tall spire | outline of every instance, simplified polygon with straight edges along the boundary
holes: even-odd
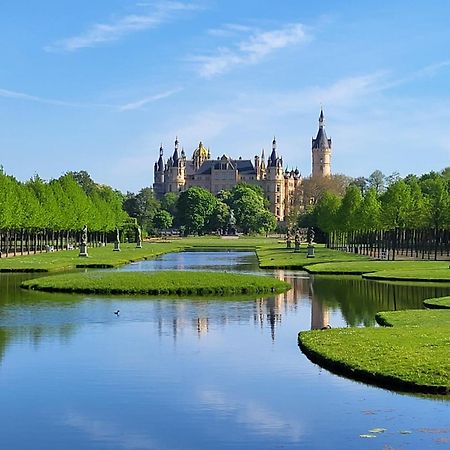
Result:
[[[162,143],[161,143],[159,151],[159,157],[158,161],[157,166],[158,171],[162,172],[164,168],[163,153],[163,147]]]
[[[315,149],[329,149],[331,145],[331,139],[328,139],[325,131],[324,124],[324,115],[322,107],[321,110],[319,118],[319,129],[316,137],[312,142],[312,148]]]
[[[177,136],[175,142],[175,147],[173,155],[173,161],[174,165],[177,164],[179,157],[178,152],[179,142]]]

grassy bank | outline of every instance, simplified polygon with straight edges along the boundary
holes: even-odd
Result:
[[[202,237],[193,237],[163,241],[145,242],[142,249],[136,249],[134,244],[121,244],[122,252],[112,252],[112,243],[106,247],[89,248],[89,258],[78,258],[78,250],[26,255],[0,259],[0,272],[22,272],[67,270],[78,267],[87,268],[102,268],[115,267],[133,261],[151,258],[165,253],[190,249],[221,250],[242,250],[255,251],[261,268],[282,268],[301,269],[317,262],[342,261],[364,261],[368,258],[352,254],[328,249],[321,245],[315,245],[316,258],[307,258],[307,246],[302,244],[300,253],[294,253],[294,249],[287,249],[283,240],[276,238],[254,237],[242,237],[238,238]]]
[[[424,300],[423,304],[428,308],[435,309],[450,309],[450,297],[439,297],[441,298],[436,298],[428,299]]]
[[[355,379],[385,387],[409,391],[438,394],[450,394],[450,360],[449,355],[450,311],[407,310],[409,311],[383,312],[377,314],[376,318],[378,322],[388,328],[351,328],[320,331],[307,331],[299,333],[299,344],[303,352],[313,361],[334,372]]]
[[[450,269],[448,269],[449,261],[391,261],[365,260],[354,260],[343,262],[328,262],[320,264],[307,266],[308,272],[316,274],[342,274],[357,275],[377,273],[381,271],[391,272],[395,275],[397,271],[408,271],[417,270],[426,272],[430,271],[447,269],[450,280]]]
[[[260,268],[304,269],[318,263],[342,261],[364,261],[369,258],[353,254],[329,249],[322,245],[315,245],[315,258],[307,258],[307,245],[303,243],[300,247],[300,252],[295,253],[293,248],[287,249],[284,243],[270,244],[266,243],[256,248],[256,252],[258,257]]]
[[[0,258],[0,272],[34,272],[38,271],[43,272],[73,269],[77,267],[83,268],[96,267],[106,268],[119,266],[134,261],[151,258],[169,252],[177,251],[184,247],[178,241],[163,243],[145,243],[142,249],[135,248],[135,244],[121,244],[121,252],[114,252],[112,244],[104,247],[96,247],[88,249],[89,257],[78,257],[78,249],[72,250],[35,254],[5,258]]]
[[[394,268],[387,270],[383,270],[373,273],[367,273],[363,274],[363,278],[375,280],[409,281],[438,282],[450,282],[450,270],[448,267],[448,262],[425,263],[430,265],[422,265],[420,268],[418,262],[411,262],[411,268],[406,268],[398,269],[394,267]]]
[[[436,309],[434,310],[413,310],[380,312],[376,314],[376,321],[381,325],[387,327],[415,327],[416,329],[429,328],[438,328],[442,326],[450,327],[450,311],[443,309]],[[450,348],[446,350],[450,352]],[[450,353],[448,355],[450,361]]]
[[[290,288],[289,284],[271,277],[230,273],[208,272],[188,272],[176,271],[154,272],[121,272],[91,271],[93,272],[63,274],[50,276],[29,280],[22,283],[23,288],[53,292],[72,292],[102,294],[125,294],[174,295],[224,295],[259,294],[279,292],[284,292]]]
[[[385,387],[409,391],[439,394],[448,394],[450,390],[450,362],[448,345],[448,337],[450,333],[450,325],[437,328],[401,326],[392,328],[351,328],[322,331],[308,331],[299,333],[299,343],[302,350],[310,359],[333,372],[347,376],[351,378]]]

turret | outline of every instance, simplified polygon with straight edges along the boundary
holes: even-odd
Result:
[[[332,140],[327,138],[324,125],[324,116],[323,109],[321,109],[319,120],[319,129],[316,138],[312,138],[312,176],[316,176],[320,177],[329,176],[331,173],[331,152]]]

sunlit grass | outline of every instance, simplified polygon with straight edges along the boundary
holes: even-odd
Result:
[[[24,288],[54,292],[67,292],[119,294],[180,295],[208,295],[212,294],[225,295],[236,295],[255,293],[259,294],[266,293],[284,292],[290,288],[289,284],[271,277],[233,273],[205,272],[166,271],[156,272],[130,272],[88,271],[90,272],[61,274],[28,280],[21,284]]]

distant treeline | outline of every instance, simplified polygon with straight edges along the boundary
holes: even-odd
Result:
[[[431,172],[420,177],[409,175],[403,179],[398,178],[386,186],[379,184],[372,186],[350,183],[344,195],[340,196],[330,191],[325,192],[300,220],[300,225],[315,226],[325,234],[330,247],[392,259],[401,254],[408,257],[419,258],[436,259],[440,256],[450,256],[450,183],[449,170],[445,169],[442,173]]]
[[[123,200],[120,193],[107,186],[94,183],[85,172],[70,172],[57,179],[46,182],[37,175],[26,182],[20,182],[0,169],[0,251],[6,256],[10,253],[35,252],[50,248],[55,250],[66,248],[76,242],[84,225],[88,225],[89,239],[92,243],[104,242],[108,234],[123,223],[129,217],[122,209]]]

